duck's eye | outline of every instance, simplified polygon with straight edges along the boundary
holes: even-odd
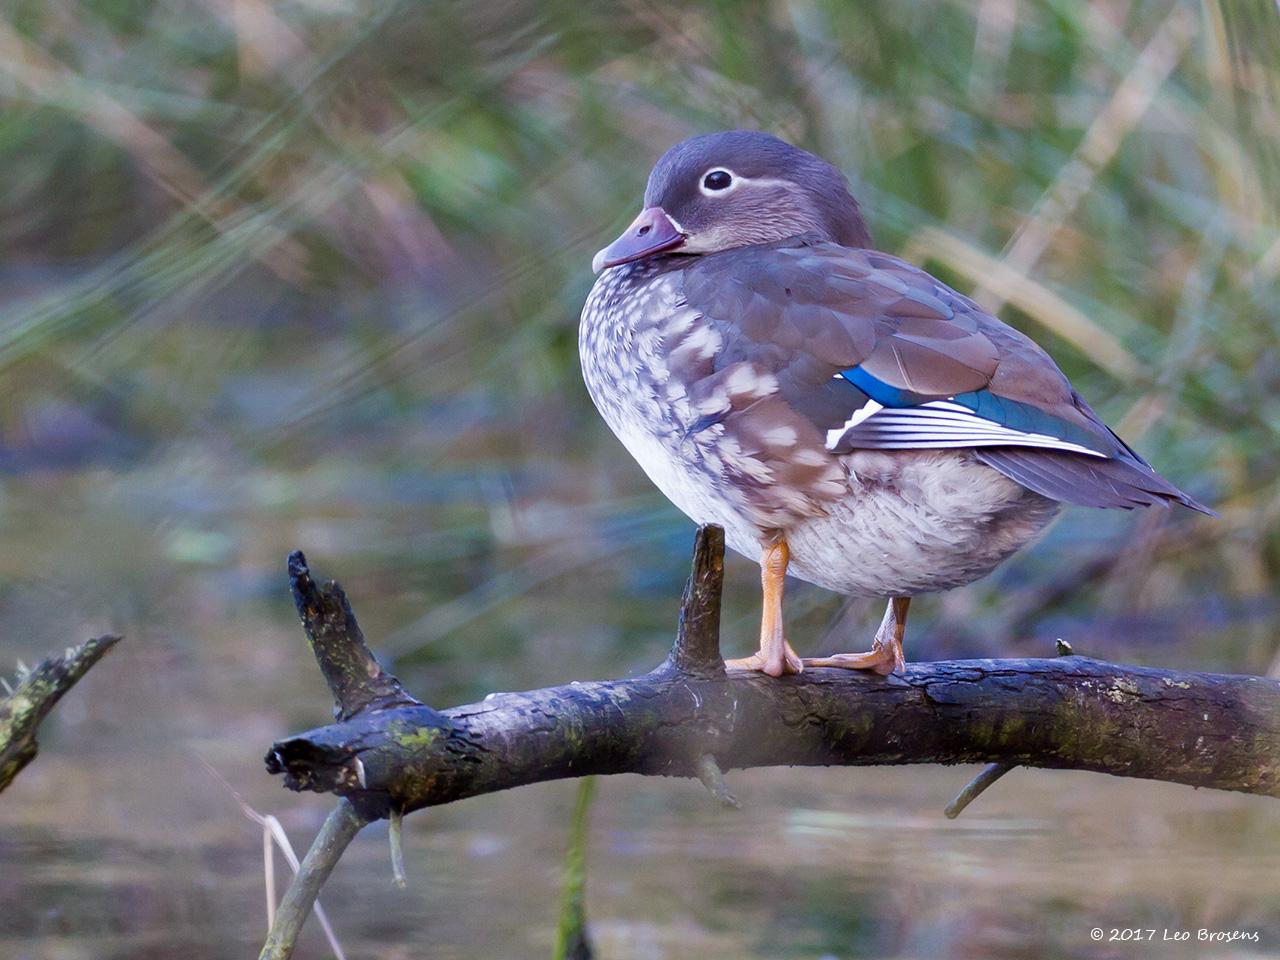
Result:
[[[721,170],[714,170],[706,174],[703,181],[703,185],[706,190],[715,191],[720,191],[728,189],[733,182],[732,177],[727,171]]]

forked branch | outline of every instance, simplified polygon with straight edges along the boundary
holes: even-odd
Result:
[[[550,779],[625,772],[700,778],[724,803],[734,802],[720,771],[758,766],[982,763],[1084,770],[1280,797],[1280,683],[1259,677],[1171,671],[1119,665],[1078,657],[911,663],[904,674],[889,676],[833,669],[812,669],[783,679],[723,671],[718,638],[724,540],[719,527],[702,527],[699,531],[675,645],[665,663],[644,676],[493,695],[479,703],[437,711],[413,699],[377,665],[337,584],[315,587],[301,553],[290,558],[290,575],[307,635],[338,703],[337,722],[273,743],[265,762],[292,789],[335,793],[349,800],[361,819],[376,818]]]

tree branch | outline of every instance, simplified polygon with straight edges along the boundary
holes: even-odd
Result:
[[[1075,769],[1280,796],[1280,683],[1256,677],[1168,671],[1112,664],[1080,657],[917,663],[895,677],[821,668],[783,679],[723,672],[717,641],[723,533],[701,529],[675,647],[663,666],[645,676],[494,695],[479,703],[438,711],[410,699],[373,661],[350,653],[367,649],[337,585],[326,586],[332,612],[298,601],[314,650],[342,708],[340,722],[277,741],[265,761],[294,790],[333,791],[354,801],[367,816],[385,816],[392,806],[405,812],[511,787],[564,777],[627,772],[695,777],[723,788],[712,770],[774,765],[858,765],[918,763],[990,763]],[[360,689],[359,676],[375,677],[381,693],[371,696]],[[294,584],[311,582],[300,554]],[[321,616],[324,629],[307,618]]]
[[[725,669],[719,644],[721,600],[723,582],[724,532],[720,526],[701,526],[696,533],[691,573],[683,592],[679,615],[676,640],[663,668],[687,675],[715,679],[724,679]]]
[[[329,814],[311,847],[302,862],[277,910],[276,916],[260,954],[259,960],[289,960],[302,928],[313,907],[321,889],[347,847],[361,829],[370,822],[352,803],[343,798]]]
[[[306,635],[314,655],[335,699],[335,719],[348,719],[363,711],[394,706],[420,706],[420,702],[405,693],[397,679],[382,669],[369,648],[343,590],[334,580],[318,586],[312,578],[303,552],[297,550],[288,556],[287,565],[292,593]]]
[[[60,699],[121,638],[107,635],[91,639],[76,647],[68,648],[62,657],[51,657],[43,660],[33,669],[20,675],[18,684],[7,697],[0,697],[0,791],[4,790],[24,767],[36,757],[38,751],[37,734],[40,724]]]
[[[627,772],[699,778],[718,801],[736,806],[721,769],[774,765],[848,765],[981,762],[992,765],[960,793],[947,812],[952,816],[1009,768],[1018,765],[1087,770],[1280,797],[1280,682],[1256,677],[1167,671],[1117,665],[1074,656],[1063,643],[1056,659],[981,660],[912,664],[903,675],[888,676],[818,668],[780,679],[724,671],[718,640],[724,542],[719,527],[698,530],[691,576],[684,593],[675,645],[663,665],[641,677],[491,695],[484,702],[437,711],[412,698],[375,660],[338,584],[315,585],[301,552],[289,556],[289,574],[303,627],[336,701],[335,723],[273,743],[265,762],[292,789],[335,793],[342,796],[289,888],[261,958],[287,960],[320,887],[351,839],[368,821],[498,790],[558,778]]]

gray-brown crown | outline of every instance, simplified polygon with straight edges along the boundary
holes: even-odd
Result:
[[[871,236],[841,171],[822,159],[771,135],[754,131],[728,131],[692,137],[674,146],[654,165],[645,195],[645,207],[661,207],[692,239],[686,252],[703,252],[778,240],[810,232],[848,247],[871,247]],[[721,192],[706,189],[704,182],[709,172],[721,170],[740,181]]]

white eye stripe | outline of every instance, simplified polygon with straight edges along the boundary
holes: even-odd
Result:
[[[754,186],[792,187],[791,181],[779,178],[749,178],[741,177],[737,179],[742,183]]]

